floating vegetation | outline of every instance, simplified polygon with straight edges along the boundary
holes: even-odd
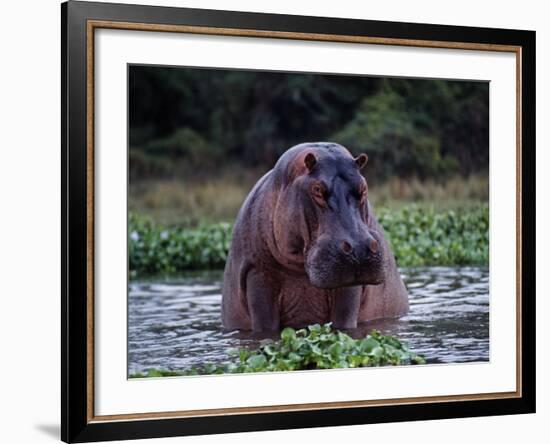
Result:
[[[380,222],[383,227],[399,266],[417,266],[484,265],[488,264],[489,248],[489,212],[488,205],[439,212],[428,208],[411,205],[395,210],[381,209],[377,214]],[[230,245],[232,226],[227,223],[201,225],[195,228],[167,228],[135,214],[131,214],[129,220],[129,261],[131,277],[165,274],[172,275],[188,270],[205,269],[219,269],[224,267]]]
[[[237,348],[228,350],[229,363],[221,364],[206,364],[198,368],[178,370],[148,369],[147,373],[136,373],[129,376],[133,378],[179,376],[284,371],[366,367],[398,365],[425,364],[423,357],[409,350],[407,345],[392,336],[385,336],[375,330],[362,339],[354,339],[345,333],[331,328],[331,323],[322,325],[316,324],[298,330],[288,327],[283,329],[279,340],[267,340],[257,349]]]

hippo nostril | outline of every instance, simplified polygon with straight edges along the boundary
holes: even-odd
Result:
[[[347,254],[351,253],[353,249],[350,243],[346,241],[342,241],[341,245],[341,249]]]
[[[378,250],[378,243],[375,239],[371,239],[369,243],[369,248],[372,253],[376,253]]]

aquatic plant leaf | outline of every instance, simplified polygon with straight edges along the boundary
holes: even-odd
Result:
[[[285,328],[281,333],[281,339],[277,341],[269,341],[255,350],[244,349],[228,349],[228,356],[234,360],[224,365],[206,364],[201,367],[179,370],[149,369],[146,374],[138,373],[129,376],[133,378],[231,373],[244,373],[266,371],[284,371],[337,368],[354,368],[370,366],[414,364],[425,364],[425,359],[421,356],[409,351],[408,347],[395,337],[382,335],[379,331],[374,330],[364,338],[354,339],[346,333],[331,329],[330,325],[321,326],[317,324],[297,331],[291,328]]]

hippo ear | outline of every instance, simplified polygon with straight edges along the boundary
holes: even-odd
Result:
[[[310,152],[305,156],[304,161],[304,163],[310,172],[313,168],[314,168],[317,162],[317,160],[314,154]]]
[[[359,169],[361,169],[366,165],[368,160],[368,157],[365,153],[361,154],[356,158],[355,157],[355,162],[357,165]]]

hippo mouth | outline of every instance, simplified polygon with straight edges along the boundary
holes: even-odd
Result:
[[[385,263],[383,259],[383,255],[379,252],[370,254],[365,258],[361,258],[345,256],[331,249],[313,248],[308,252],[305,263],[305,270],[311,284],[316,287],[323,289],[333,289],[345,287],[364,285],[377,285],[382,284],[385,280]]]

